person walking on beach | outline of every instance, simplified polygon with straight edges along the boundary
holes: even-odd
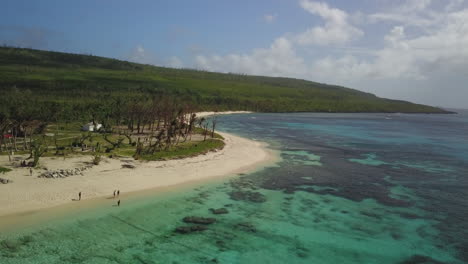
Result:
[[[32,176],[33,172],[32,167],[30,167],[30,176]]]
[[[121,203],[120,198],[117,203],[118,206],[120,206],[120,201]]]
[[[79,200],[81,200],[81,197],[82,193],[80,191],[78,195],[79,196]]]
[[[121,195],[120,194],[120,190],[117,190],[117,196]]]
[[[116,195],[116,190],[114,190],[113,195],[114,199]]]

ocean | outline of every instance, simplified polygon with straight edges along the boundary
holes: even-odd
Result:
[[[205,184],[180,188],[177,192],[149,194],[124,204],[120,208],[98,207],[66,218],[40,223],[31,230],[16,230],[0,235],[0,263],[140,263],[144,264],[167,263],[357,263],[414,263],[468,263],[468,111],[456,115],[392,114],[335,114],[321,113],[265,114],[261,113],[218,116],[219,130],[266,142],[281,155],[282,160],[276,164],[249,174],[242,174]],[[174,231],[178,227],[195,226],[181,221],[188,216],[214,218],[214,223],[202,227],[206,230],[183,234]],[[226,208],[226,214],[213,214],[211,209]]]

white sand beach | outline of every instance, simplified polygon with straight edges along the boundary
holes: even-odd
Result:
[[[197,117],[205,117],[214,115],[218,115],[235,114],[243,114],[254,113],[250,111],[224,111],[222,112],[200,112],[196,113],[197,115]]]
[[[248,172],[273,163],[278,159],[278,155],[273,151],[266,148],[266,144],[225,133],[220,133],[225,139],[226,146],[221,150],[189,158],[164,161],[136,161],[131,158],[110,159],[106,158],[101,163],[83,172],[83,176],[79,175],[56,179],[36,177],[45,170],[34,169],[33,177],[29,175],[29,168],[16,168],[0,177],[14,181],[9,184],[0,184],[0,216],[22,214],[69,203],[78,198],[78,193],[82,191],[82,199],[105,199],[112,195],[114,190],[120,190],[121,196],[126,193],[179,185]],[[60,157],[54,158],[41,158],[41,166],[50,170],[79,168],[88,165],[91,160],[91,156],[78,156],[64,159]],[[7,156],[0,156],[0,166],[10,167]],[[122,164],[133,164],[135,168],[123,168]]]

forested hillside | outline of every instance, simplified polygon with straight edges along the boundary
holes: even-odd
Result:
[[[401,101],[384,99],[371,94],[343,87],[328,85],[297,79],[226,74],[184,69],[174,69],[140,64],[94,56],[5,47],[0,47],[0,112],[4,115],[25,115],[32,119],[49,120],[89,120],[91,116],[118,115],[132,104],[143,105],[157,102],[161,105],[168,104],[179,104],[201,110],[247,110],[263,112],[297,112],[301,111],[332,112],[408,112],[441,113],[445,111],[438,108]]]

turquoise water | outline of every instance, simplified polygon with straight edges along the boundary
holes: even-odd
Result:
[[[151,195],[128,202],[119,208],[110,207],[90,209],[75,220],[71,218],[54,222],[46,227],[0,235],[0,263],[319,263],[468,263],[467,185],[468,165],[468,115],[398,115],[358,114],[250,114],[244,115],[222,116],[220,120],[222,130],[268,141],[280,152],[283,159],[279,164],[248,175],[241,175],[219,182],[183,189],[178,192],[164,195]],[[186,216],[213,217],[217,222],[207,226],[205,231],[182,234],[173,231],[179,226],[192,226],[181,221]],[[228,214],[212,214],[211,208],[227,208]]]

